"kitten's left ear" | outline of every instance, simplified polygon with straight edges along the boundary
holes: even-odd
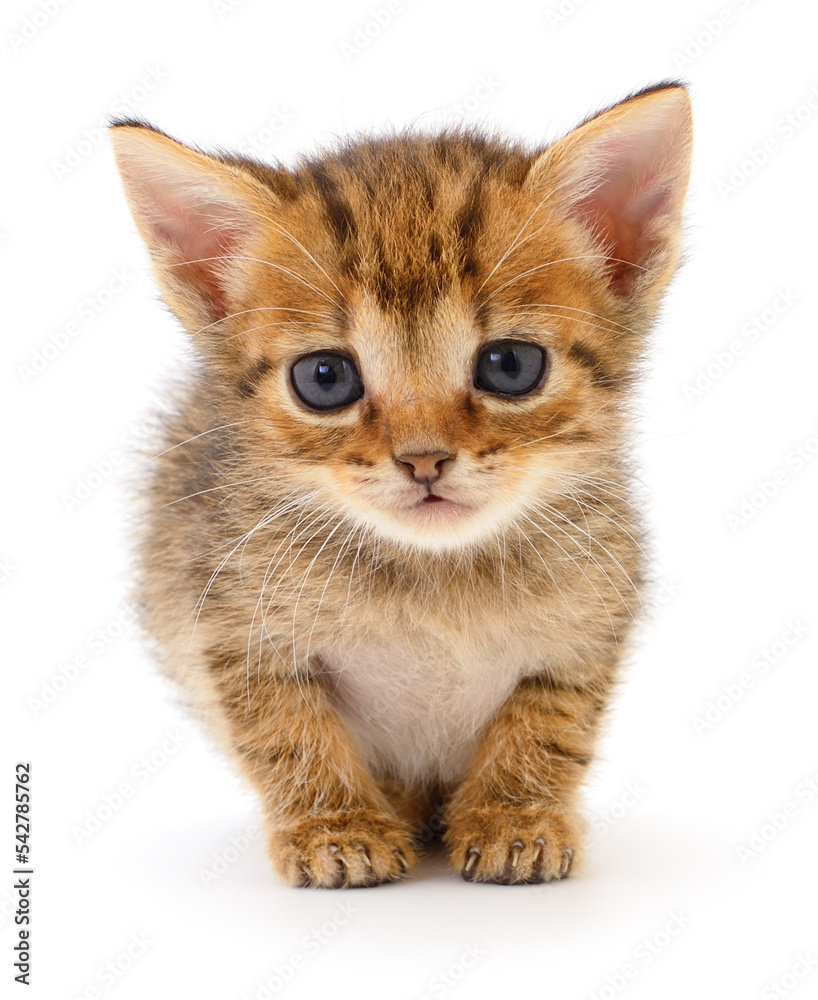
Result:
[[[189,330],[194,331],[226,317],[239,300],[246,281],[247,262],[261,230],[260,221],[275,210],[272,193],[236,165],[191,149],[155,129],[138,122],[127,121],[113,125],[111,135],[115,156],[135,222],[151,254],[155,273],[167,303]]]
[[[546,150],[535,160],[525,184],[542,199],[544,208],[580,223],[593,242],[587,247],[591,254],[601,252],[605,279],[615,295],[627,297],[650,289],[658,297],[671,275],[678,260],[681,231],[681,214],[689,177],[692,141],[692,121],[689,95],[683,85],[673,84],[649,89],[592,118]]]

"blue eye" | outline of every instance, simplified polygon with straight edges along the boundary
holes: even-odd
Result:
[[[544,349],[530,342],[507,340],[492,344],[483,349],[478,358],[474,384],[485,391],[503,395],[521,395],[530,392],[540,385],[547,366],[547,356]]]
[[[331,352],[315,352],[301,358],[295,362],[291,370],[291,381],[297,396],[310,408],[321,411],[333,410],[345,407],[360,399],[364,391],[362,382],[354,362],[343,354]]]

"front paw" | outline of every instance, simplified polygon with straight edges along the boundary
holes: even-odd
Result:
[[[541,807],[521,807],[511,803],[494,803],[483,808],[466,810],[449,816],[445,839],[453,865],[467,881],[512,884],[546,882],[566,878],[577,858],[581,838],[579,818],[571,814],[558,814]]]
[[[402,878],[418,862],[408,828],[396,818],[373,810],[362,809],[309,816],[283,829],[273,830],[268,842],[269,852],[278,873],[289,885],[332,888],[370,886]]]

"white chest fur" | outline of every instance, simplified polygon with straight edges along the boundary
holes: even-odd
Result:
[[[392,775],[408,783],[453,782],[461,778],[475,752],[481,731],[510,695],[521,677],[532,670],[530,643],[485,640],[486,636],[440,636],[416,631],[410,635],[391,629],[340,645],[322,655],[325,679],[334,693],[338,710],[353,732],[361,752],[375,773]]]

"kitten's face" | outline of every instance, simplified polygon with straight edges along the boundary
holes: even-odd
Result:
[[[283,477],[288,492],[392,541],[431,551],[478,545],[515,530],[524,533],[534,511],[546,516],[556,493],[584,489],[598,455],[616,446],[620,405],[646,328],[676,258],[689,112],[684,90],[672,88],[635,98],[630,117],[607,112],[539,155],[475,137],[400,138],[356,145],[292,172],[204,157],[144,128],[121,127],[120,164],[137,221],[154,255],[163,289],[223,384],[233,387],[230,418],[244,420],[248,445],[261,469]]]
[[[596,314],[592,297],[562,286],[555,266],[521,292],[522,281],[495,295],[496,290],[519,274],[520,258],[500,267],[478,296],[475,280],[453,277],[431,307],[410,322],[400,313],[384,310],[367,287],[335,278],[343,292],[343,323],[316,297],[299,293],[300,307],[326,317],[250,314],[254,328],[267,318],[276,324],[271,333],[256,329],[247,370],[254,392],[243,401],[248,411],[260,416],[252,425],[259,435],[255,450],[269,452],[271,466],[290,474],[292,487],[317,492],[315,500],[393,540],[428,549],[449,549],[504,534],[513,522],[526,529],[526,508],[571,485],[571,476],[582,474],[584,454],[607,436],[617,393],[618,362],[609,351],[602,356],[595,330],[576,317]],[[282,288],[270,289],[272,301],[283,301]],[[301,233],[298,241],[317,255]],[[598,317],[591,323],[615,329]],[[264,259],[281,259],[274,249]]]
[[[287,269],[250,262],[252,294],[236,305],[254,311],[229,321],[245,387],[245,408],[256,415],[257,453],[268,452],[271,467],[288,472],[293,489],[316,491],[315,501],[394,541],[428,549],[450,549],[504,535],[513,524],[525,531],[528,510],[563,488],[588,465],[582,459],[607,436],[634,345],[616,350],[618,326],[601,312],[610,308],[605,291],[595,294],[581,240],[573,246],[562,226],[544,219],[531,226],[541,195],[521,188],[526,162],[507,153],[502,169],[488,175],[474,154],[456,169],[445,169],[432,151],[427,151],[422,175],[405,177],[396,190],[390,184],[391,171],[375,170],[366,162],[334,169],[332,207],[343,214],[347,235],[343,240],[327,224],[328,196],[311,191],[276,216],[277,229],[253,255]],[[384,219],[389,219],[391,244],[385,246]],[[466,248],[464,213],[470,212]]]

